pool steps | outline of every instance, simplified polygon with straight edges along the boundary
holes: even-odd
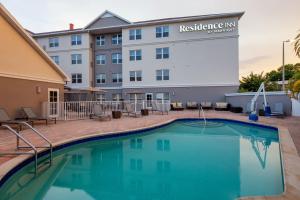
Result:
[[[16,152],[1,152],[0,155],[16,155],[27,154],[31,154],[34,156],[35,164],[35,169],[34,173],[37,174],[38,170],[38,150],[36,149],[45,149],[47,153],[48,151],[49,153],[48,162],[51,167],[53,155],[53,145],[50,140],[41,133],[36,129],[26,122],[19,122],[18,125],[23,125],[28,128],[48,144],[47,146],[36,146],[31,142],[23,136],[22,137],[21,131],[17,131],[15,130],[10,126],[5,124],[0,126],[9,130],[9,132],[15,135],[17,139],[16,146]],[[20,146],[20,140],[22,140],[28,146]],[[17,150],[30,149],[33,151],[26,152]],[[45,165],[45,162],[41,162],[40,164],[44,163]]]

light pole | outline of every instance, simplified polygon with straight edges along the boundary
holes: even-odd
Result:
[[[291,41],[289,40],[285,40],[285,42],[284,40],[282,44],[283,44],[282,48],[283,46],[282,52],[283,50],[282,54],[283,52],[282,57],[283,55],[282,59],[283,63],[282,68],[282,91],[285,91],[285,43],[287,43]]]

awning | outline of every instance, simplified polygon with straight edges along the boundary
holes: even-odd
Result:
[[[106,92],[106,91],[99,88],[92,87],[84,88],[72,88],[65,86],[64,89],[65,89],[64,93],[81,93],[96,92]]]

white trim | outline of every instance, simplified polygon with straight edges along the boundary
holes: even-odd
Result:
[[[113,89],[111,90],[123,89],[123,87],[119,86],[121,87],[94,87],[98,89],[106,90]]]
[[[183,87],[215,87],[219,86],[223,87],[230,86],[237,86],[238,88],[239,84],[238,83],[234,84],[235,83],[231,84],[227,84],[223,83],[225,84],[208,84],[192,85],[158,85],[160,86],[156,85],[148,85],[140,86],[142,85],[136,86],[121,86],[125,89],[129,89],[134,88],[134,89],[143,88],[166,88]]]
[[[253,96],[257,93],[255,92],[246,92],[242,93],[228,93],[224,95],[227,97],[242,96]],[[266,95],[269,96],[275,96],[282,95],[286,95],[288,94],[284,91],[274,91],[272,92],[266,92]]]
[[[65,82],[64,81],[60,81],[49,79],[48,79],[37,77],[32,76],[20,75],[5,73],[0,72],[0,79],[1,77],[12,78],[18,79],[29,80],[34,81],[45,82],[54,83],[61,84],[65,84]]]
[[[53,117],[58,117],[59,115],[59,111],[60,113],[59,108],[59,104],[60,100],[59,97],[60,99],[59,89],[55,88],[48,88],[48,116]],[[57,92],[57,102],[50,102],[50,93],[51,91],[56,92]],[[58,103],[56,104],[57,108],[56,106],[56,111],[57,111],[55,115],[50,115],[50,108],[51,104],[49,103]]]

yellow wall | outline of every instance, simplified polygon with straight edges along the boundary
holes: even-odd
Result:
[[[63,78],[48,62],[39,54],[37,52],[0,14],[0,76],[4,76],[29,79],[50,82],[62,83],[64,82]]]

